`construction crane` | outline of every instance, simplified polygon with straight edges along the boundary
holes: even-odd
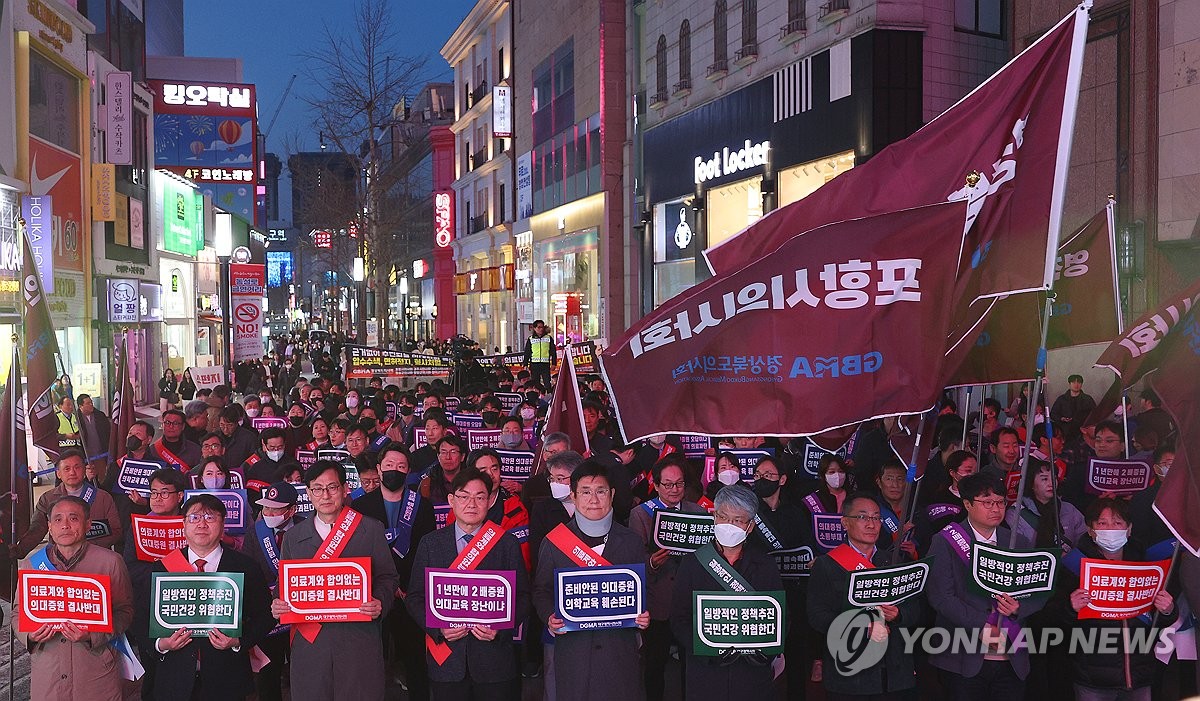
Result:
[[[298,75],[293,74],[290,79],[283,93],[267,127],[263,132],[264,136],[264,144],[269,136],[287,98]]]

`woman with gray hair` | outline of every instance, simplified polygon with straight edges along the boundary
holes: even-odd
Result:
[[[754,526],[759,501],[752,490],[740,483],[722,488],[714,498],[715,539],[692,554],[683,556],[676,579],[671,616],[672,630],[677,640],[692,640],[697,626],[693,613],[693,594],[697,592],[740,593],[783,590],[783,584],[774,558],[754,541],[746,541]],[[686,686],[684,690],[684,701],[725,701],[731,698],[770,698],[774,696],[772,658],[757,651],[726,650],[716,656],[696,656],[693,645],[683,645]]]

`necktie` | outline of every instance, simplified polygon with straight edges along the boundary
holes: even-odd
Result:
[[[207,564],[206,560],[202,559],[198,559],[195,563],[197,573],[198,572],[204,572],[206,564]]]
[[[277,528],[275,531],[275,536],[277,548],[277,552],[281,552],[282,542],[285,532],[285,528]]]
[[[472,538],[472,534],[464,533],[460,539],[462,544],[459,548],[459,552],[466,548],[470,543]]]

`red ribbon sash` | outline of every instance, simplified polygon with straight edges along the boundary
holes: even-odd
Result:
[[[547,537],[558,549],[578,566],[585,567],[610,566],[612,564],[586,544],[565,524],[559,524]]]
[[[346,506],[338,516],[330,532],[316,552],[315,559],[329,560],[338,558],[341,554],[355,531],[362,521],[362,515]],[[314,642],[320,631],[321,623],[299,623],[292,626],[293,636],[297,631],[310,643]]]
[[[472,539],[451,564],[450,569],[468,571],[476,569],[495,546],[505,532],[491,522],[484,522]],[[436,641],[427,634],[425,638],[427,651],[438,665],[442,665],[451,654],[452,650],[446,641]]]
[[[873,564],[847,543],[843,543],[829,552],[829,556],[845,570],[849,572],[875,568]]]

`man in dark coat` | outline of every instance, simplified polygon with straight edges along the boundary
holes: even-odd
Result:
[[[261,571],[250,558],[235,550],[223,547],[220,540],[224,534],[225,506],[217,497],[207,494],[192,496],[184,505],[184,530],[187,546],[179,551],[186,562],[186,571],[241,573],[243,577],[242,626],[241,636],[231,637],[214,628],[205,637],[194,637],[188,628],[179,629],[170,637],[157,639],[152,646],[159,655],[154,682],[154,696],[159,699],[197,699],[216,701],[243,699],[254,691],[250,654],[253,647],[266,636],[275,623],[270,613],[270,593]],[[169,569],[161,562],[154,564],[155,571],[165,572]]]
[[[534,604],[540,618],[555,637],[553,655],[546,658],[545,684],[554,684],[556,701],[608,701],[612,699],[639,701],[644,698],[640,669],[639,632],[630,628],[589,631],[559,632],[565,623],[555,613],[555,570],[579,567],[580,563],[556,544],[556,528],[541,545],[534,583]],[[587,460],[575,470],[571,478],[571,491],[576,510],[575,517],[561,528],[570,541],[578,540],[592,557],[599,556],[613,565],[645,564],[647,560],[644,546],[640,538],[627,528],[613,522],[613,489],[604,465]],[[637,618],[638,626],[645,630],[651,617],[648,610]]]
[[[490,477],[474,468],[464,468],[453,480],[450,496],[455,522],[422,538],[417,548],[405,603],[411,618],[424,622],[426,618],[426,568],[453,569],[466,549],[484,553],[471,569],[514,572],[515,587],[512,605],[513,622],[522,622],[529,613],[529,579],[520,545],[515,537],[487,519],[488,503],[492,489]],[[430,649],[426,656],[434,699],[472,699],[476,701],[505,701],[518,680],[513,629],[496,629],[479,624],[461,627],[425,627]],[[449,654],[445,658],[434,657],[434,650]],[[485,551],[484,540],[492,547]]]
[[[303,476],[316,514],[290,529],[282,545],[282,560],[307,560],[341,546],[338,558],[366,557],[371,560],[370,600],[359,609],[372,620],[365,622],[343,622],[320,625],[315,632],[309,624],[292,636],[290,683],[293,701],[359,701],[384,698],[385,681],[380,622],[393,605],[398,580],[382,523],[351,510],[345,504],[348,493],[344,466],[333,461],[317,460]],[[278,617],[290,611],[288,603],[276,598],[272,603],[272,613]]]

